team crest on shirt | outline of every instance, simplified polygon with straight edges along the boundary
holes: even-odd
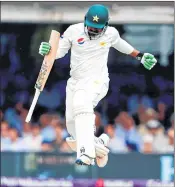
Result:
[[[78,44],[82,45],[85,41],[85,39],[84,38],[80,38],[77,40]]]
[[[100,42],[100,46],[104,47],[105,45],[106,47],[106,42]]]

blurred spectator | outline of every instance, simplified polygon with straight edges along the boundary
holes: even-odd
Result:
[[[43,142],[42,140],[41,149],[42,151],[46,152],[50,152],[54,151],[52,144],[52,141],[50,141],[44,140]]]
[[[18,113],[15,108],[9,107],[4,113],[4,120],[5,120],[9,123],[11,127],[16,128],[20,133],[22,129],[22,125],[20,117]]]
[[[66,129],[62,127],[65,125],[63,125],[63,121],[59,115],[57,114],[52,114],[52,119],[50,123],[50,124],[56,131],[57,126],[61,126],[62,128],[62,137],[64,138],[68,136],[68,133]]]
[[[166,109],[164,121],[162,123],[164,126],[166,131],[167,130],[172,127],[172,124],[174,127],[174,106],[170,107],[169,108],[167,104],[166,107],[167,105]]]
[[[21,123],[25,123],[26,118],[28,113],[28,110],[27,109],[23,109],[21,113],[20,114]]]
[[[58,127],[56,126],[59,125],[61,124],[61,117],[59,115],[55,114],[51,114],[51,120],[50,125],[54,128]]]
[[[10,144],[9,133],[9,125],[6,121],[2,121],[1,124],[1,150],[5,150],[8,146]]]
[[[168,133],[168,145],[166,149],[166,152],[169,152],[174,153],[174,128],[171,128],[169,129],[167,135]]]
[[[112,153],[127,152],[127,148],[125,144],[121,139],[116,136],[115,129],[114,125],[110,124],[108,124],[105,128],[106,133],[109,135],[110,139],[109,144],[108,146],[110,150]]]
[[[121,112],[117,118],[116,119],[116,136],[122,140],[127,146],[129,150],[134,151],[140,151],[142,147],[142,141],[141,137],[138,132],[135,126],[135,124],[133,118],[130,116],[129,116],[127,112]]]
[[[167,143],[167,139],[164,133],[164,129],[162,125],[159,121],[155,120],[150,120],[146,125],[146,126],[148,130],[148,134],[147,134],[142,138],[144,139],[149,135],[151,140],[152,137],[152,151],[155,153],[161,153],[166,151]]]
[[[158,117],[159,121],[163,123],[165,119],[166,108],[167,108],[165,104],[163,102],[159,102],[157,106],[158,110]]]
[[[22,124],[25,123],[25,120],[27,116],[28,112],[29,111],[25,108],[23,103],[22,102],[18,102],[15,106],[15,108],[20,118],[20,120]]]
[[[150,108],[148,108],[148,109],[139,111],[139,115],[140,123],[138,127],[138,132],[141,133],[139,134],[143,136],[143,135],[147,134],[148,128],[147,130],[146,123],[147,125],[148,121],[153,120],[157,120],[158,118],[158,114],[154,109]]]
[[[26,147],[25,150],[28,151],[41,151],[42,137],[40,133],[40,128],[38,124],[34,124],[31,129],[31,135],[29,135],[24,138],[24,142]]]
[[[10,131],[9,132],[10,144],[7,145],[7,147],[5,147],[5,150],[12,151],[19,151],[19,152],[24,150],[26,146],[25,143],[22,138],[19,137],[19,134],[17,130],[18,129],[12,128],[8,130]]]
[[[64,139],[60,145],[60,151],[66,153],[72,153],[73,152],[70,148],[66,141]]]
[[[58,125],[55,127],[56,137],[55,141],[54,139],[52,146],[53,144],[54,149],[57,151],[59,151],[62,143],[63,141],[63,129],[61,125],[60,124],[56,124]]]
[[[104,124],[103,126],[102,121],[100,113],[96,112],[95,113],[95,128],[96,126],[95,136],[99,137],[100,135],[104,133]]]
[[[9,125],[6,121],[2,121],[1,124],[1,139],[5,139],[9,137],[8,136]]]
[[[136,114],[140,105],[141,105],[145,108],[153,108],[153,102],[151,98],[146,95],[144,95],[134,94],[130,96],[127,101],[127,107],[130,114],[132,115]],[[139,93],[139,89],[137,92]]]
[[[50,125],[52,120],[52,116],[48,114],[44,114],[40,116],[39,122],[41,126],[42,130],[41,128],[41,134],[43,138],[43,140],[47,141],[51,142],[49,141],[54,141],[56,138],[56,134],[54,128]]]
[[[32,131],[31,127],[31,123],[24,122],[26,123],[23,124],[22,137],[27,137],[31,135],[31,129]]]
[[[168,139],[168,143],[167,147],[166,152],[172,152],[170,153],[174,152],[174,112],[170,117],[170,123],[171,125],[167,132]]]
[[[144,136],[143,139],[143,150],[142,148],[143,153],[152,153],[153,151],[153,136],[149,134],[148,134]]]

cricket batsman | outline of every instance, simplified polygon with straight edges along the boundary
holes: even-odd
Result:
[[[107,8],[100,4],[95,4],[90,7],[85,16],[83,23],[74,24],[68,27],[62,36],[60,40],[56,58],[62,58],[67,54],[69,49],[71,49],[70,72],[70,77],[67,82],[66,91],[66,123],[67,129],[71,137],[67,138],[67,142],[73,150],[77,152],[77,156],[76,163],[80,165],[93,165],[96,158],[97,165],[100,167],[104,167],[107,163],[109,150],[107,147],[109,140],[108,135],[103,134],[99,137],[94,137],[94,128],[95,120],[94,109],[100,100],[105,97],[108,91],[109,84],[109,80],[107,62],[109,50],[112,47],[124,54],[129,55],[137,59],[146,69],[150,70],[156,65],[157,61],[153,55],[148,53],[142,53],[133,47],[120,37],[119,33],[116,28],[109,26],[109,13]],[[42,42],[39,49],[39,53],[42,55],[48,54],[51,48],[49,43],[45,42]]]

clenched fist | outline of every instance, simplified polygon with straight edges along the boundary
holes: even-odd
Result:
[[[146,69],[150,70],[156,65],[157,61],[155,57],[154,56],[154,55],[148,53],[144,53],[142,58],[141,61],[141,62]]]

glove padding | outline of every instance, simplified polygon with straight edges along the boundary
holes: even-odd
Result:
[[[154,56],[154,55],[148,53],[144,53],[143,58],[142,56],[141,62],[146,69],[150,70],[156,65],[157,61]]]
[[[39,50],[39,54],[41,54],[43,56],[47,55],[50,51],[51,47],[49,43],[45,42],[42,42],[40,45]]]
[[[103,145],[98,143],[95,143],[95,145],[96,157],[102,158],[107,155],[108,155],[109,151],[109,149]]]
[[[100,157],[101,158],[105,156],[109,153],[109,149],[104,146],[104,145],[99,143],[96,141],[94,142],[95,146],[96,157]],[[70,147],[74,152],[77,152],[76,148],[77,150],[76,143],[76,139],[75,141],[72,137],[68,137],[67,136],[66,141]]]

